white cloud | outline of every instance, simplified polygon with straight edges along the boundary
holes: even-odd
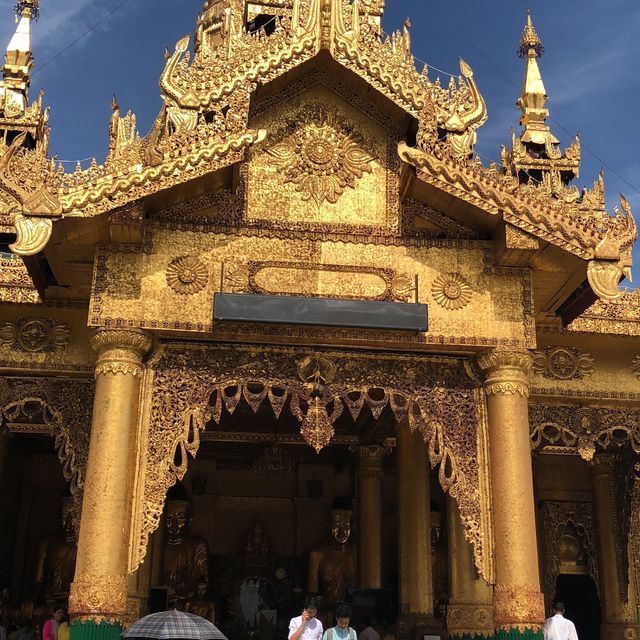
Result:
[[[117,0],[112,0],[109,4],[92,0],[48,0],[41,4],[40,18],[32,26],[32,45],[36,59],[42,63],[60,52],[75,40],[84,34],[102,18],[118,5]],[[15,29],[15,23],[9,10],[3,9],[4,15],[0,14],[0,48],[4,49],[8,43]],[[90,33],[82,42],[89,41]],[[108,20],[99,26],[107,26]]]

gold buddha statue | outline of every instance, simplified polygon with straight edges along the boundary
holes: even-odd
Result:
[[[182,484],[177,484],[168,491],[166,505],[166,521],[167,537],[163,554],[163,577],[164,583],[168,588],[168,600],[169,604],[183,610],[187,602],[195,600],[201,580],[208,582],[209,571],[208,564],[208,546],[206,541],[202,538],[190,535],[189,530],[192,518],[191,509],[191,502]]]
[[[35,581],[36,585],[36,598],[42,594],[48,604],[67,602],[71,584],[74,578],[77,550],[77,538],[73,520],[73,509],[74,505],[72,496],[66,496],[61,499],[60,508],[61,523],[63,531],[58,535],[44,540],[39,549]]]
[[[203,576],[198,582],[196,594],[194,598],[186,602],[185,611],[192,614],[197,615],[206,619],[215,624],[216,611],[215,604],[207,598],[208,586],[208,580]]]
[[[355,587],[357,580],[357,569],[356,550],[355,546],[351,541],[353,509],[350,499],[338,498],[333,501],[330,513],[330,529],[331,539],[329,543],[311,552],[309,563],[308,590],[309,594],[320,594],[323,599],[323,608],[330,607],[344,600],[347,589]]]

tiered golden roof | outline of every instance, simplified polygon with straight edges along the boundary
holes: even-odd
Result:
[[[619,298],[618,281],[629,271],[631,247],[638,233],[626,200],[622,199],[622,211],[610,217],[604,209],[602,181],[597,181],[595,191],[581,193],[568,187],[569,180],[579,172],[580,149],[578,140],[562,153],[547,124],[546,94],[536,61],[543,50],[529,14],[519,51],[526,54],[527,71],[519,103],[524,131],[502,158],[507,171],[497,167],[483,167],[473,155],[477,130],[487,119],[486,107],[469,66],[461,60],[461,75],[445,87],[429,77],[428,69],[417,71],[411,49],[409,25],[386,38],[378,26],[385,4],[380,0],[271,0],[259,3],[242,0],[208,0],[198,20],[194,58],[189,54],[189,35],[179,40],[159,80],[164,105],[147,137],[138,137],[133,113],[122,118],[115,102],[110,127],[109,153],[105,163],[67,173],[46,158],[48,135],[40,100],[26,107],[31,51],[28,43],[29,8],[24,8],[16,38],[25,44],[20,55],[23,89],[15,86],[15,73],[6,66],[2,86],[5,96],[21,97],[25,104],[15,114],[4,112],[4,130],[33,122],[31,147],[23,145],[25,139],[5,136],[0,187],[0,211],[7,229],[12,224],[18,237],[12,248],[19,255],[31,255],[44,250],[51,235],[53,220],[62,217],[93,217],[244,160],[247,150],[264,139],[266,132],[248,128],[249,107],[256,88],[270,83],[324,52],[380,93],[417,122],[416,147],[400,144],[401,159],[418,169],[418,178],[535,237],[555,245],[589,262],[589,280],[599,297]]]

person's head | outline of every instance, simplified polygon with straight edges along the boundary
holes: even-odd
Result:
[[[336,609],[335,613],[336,621],[336,626],[340,629],[348,629],[351,616],[351,610],[349,606],[345,604],[340,604]]]
[[[552,609],[552,610],[554,614],[564,614],[565,610],[565,606],[563,602],[558,601],[553,604]]]
[[[304,605],[304,610],[310,618],[314,618],[317,614],[318,607],[317,600],[312,597],[306,597]]]
[[[353,509],[351,500],[344,498],[336,498],[333,503],[331,509],[331,530],[332,538],[339,544],[346,544],[351,536]]]
[[[53,612],[53,616],[52,616],[55,621],[59,623],[63,621],[64,615],[64,609],[61,607],[56,607]]]

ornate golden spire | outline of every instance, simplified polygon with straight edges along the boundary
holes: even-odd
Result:
[[[3,70],[3,85],[7,102],[10,100],[24,111],[27,105],[27,91],[30,84],[30,74],[33,64],[33,59],[31,47],[31,21],[39,15],[39,5],[38,0],[19,0],[16,4],[16,9],[18,24],[15,32],[7,48]]]
[[[553,136],[546,122],[549,112],[545,107],[548,98],[537,61],[544,51],[543,45],[534,28],[530,11],[528,10],[527,19],[518,50],[518,55],[526,60],[526,69],[520,97],[517,104],[521,111],[520,123],[524,128],[520,138],[523,143],[530,143],[542,145],[557,144],[558,140]]]
[[[519,138],[513,135],[511,151],[503,148],[502,163],[523,182],[540,186],[555,196],[574,202],[581,196],[577,189],[568,186],[572,179],[578,175],[580,163],[580,143],[578,137],[564,153],[559,147],[559,141],[552,133],[546,121],[550,114],[546,106],[548,98],[537,60],[545,50],[534,26],[530,10],[527,10],[527,18],[517,52],[519,57],[525,60],[525,73],[520,96],[516,104],[521,111],[520,124],[523,128]]]

